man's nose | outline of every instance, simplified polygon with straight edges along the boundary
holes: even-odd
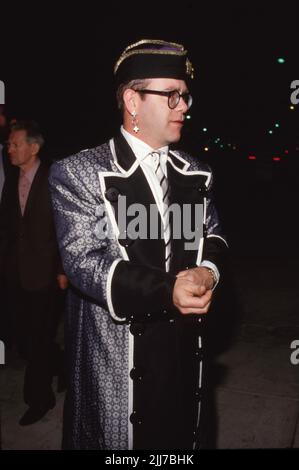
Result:
[[[186,113],[188,110],[188,106],[186,102],[185,101],[181,95],[180,98],[177,108],[177,109],[183,112],[184,113]]]

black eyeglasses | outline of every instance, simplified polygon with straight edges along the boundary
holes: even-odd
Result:
[[[150,94],[163,96],[167,96],[168,98],[168,105],[170,109],[173,109],[177,107],[181,98],[183,99],[189,110],[192,104],[192,97],[190,93],[189,92],[183,93],[181,94],[178,90],[166,91],[162,91],[146,89],[143,90],[134,90],[139,93],[146,94]]]

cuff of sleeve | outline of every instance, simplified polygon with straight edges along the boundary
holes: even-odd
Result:
[[[205,267],[210,269],[214,272],[216,281],[214,286],[212,290],[214,290],[218,283],[220,278],[220,274],[218,269],[216,265],[210,261],[206,260],[203,260],[200,265],[201,267]]]
[[[107,279],[107,303],[110,315],[111,315],[114,320],[123,322],[126,321],[126,317],[118,317],[115,312],[114,309],[112,301],[112,281],[114,272],[118,264],[123,259],[116,259],[112,264],[109,271]]]

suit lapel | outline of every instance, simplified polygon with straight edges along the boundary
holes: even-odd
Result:
[[[181,217],[179,222],[172,217],[172,212],[170,215],[170,219],[172,226],[172,257],[170,267],[171,272],[176,273],[182,269],[196,265],[199,250],[203,240],[193,249],[185,249],[192,240],[188,239],[188,233],[186,230],[186,221],[183,216],[184,214],[184,204],[190,207],[191,222],[190,231],[193,232],[200,230],[195,216],[196,204],[205,205],[205,199],[210,173],[201,171],[188,171],[190,165],[186,160],[170,152],[167,164],[167,169],[170,187],[170,205],[175,205],[180,208]],[[181,234],[180,238],[174,238],[174,234]],[[180,222],[180,227],[176,226]]]
[[[164,269],[164,242],[160,237],[154,238],[149,235],[150,224],[151,206],[157,216],[158,234],[161,223],[160,215],[154,209],[156,206],[154,196],[147,180],[130,146],[121,134],[114,139],[114,146],[115,152],[114,159],[121,173],[114,173],[100,172],[99,175],[103,196],[104,194],[108,214],[113,225],[113,231],[116,233],[122,254],[124,258],[133,262],[140,263]],[[136,239],[130,227],[133,227],[132,222],[141,214],[143,215],[139,219],[142,226],[137,228],[143,231],[146,237],[140,237]],[[132,215],[127,215],[128,207],[132,210]],[[120,208],[120,198],[122,195],[122,203]]]

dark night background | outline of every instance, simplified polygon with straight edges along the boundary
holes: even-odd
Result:
[[[46,139],[45,156],[51,159],[62,158],[83,148],[95,146],[109,139],[118,129],[121,121],[116,105],[112,70],[116,60],[127,45],[142,38],[159,38],[185,44],[195,69],[195,78],[192,90],[194,102],[179,146],[211,165],[214,173],[216,202],[230,246],[231,267],[219,295],[223,315],[217,317],[214,341],[215,345],[224,331],[232,332],[234,319],[248,327],[239,331],[251,332],[247,338],[258,351],[259,333],[262,343],[274,332],[284,346],[285,362],[277,375],[287,368],[290,342],[298,332],[298,264],[297,217],[299,154],[299,104],[290,110],[291,81],[299,80],[299,7],[290,2],[280,2],[279,6],[261,3],[257,5],[240,2],[234,6],[224,2],[192,2],[187,0],[179,4],[156,2],[99,3],[93,10],[89,4],[70,5],[68,10],[40,3],[29,12],[28,5],[13,5],[9,12],[4,12],[0,22],[1,49],[0,76],[6,87],[6,110],[10,118],[38,120]],[[285,63],[279,64],[277,58],[285,58]],[[219,350],[228,346],[218,343]],[[263,351],[260,355],[263,365]]]

